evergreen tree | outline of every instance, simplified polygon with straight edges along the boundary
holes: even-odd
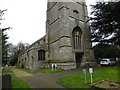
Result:
[[[6,30],[9,30],[11,28],[10,27],[6,28],[0,28],[1,36],[0,40],[1,39],[0,41],[2,42],[0,46],[2,47],[2,63],[4,66],[7,62],[8,58],[8,48],[10,44],[7,42],[8,37],[9,38],[6,32]],[[0,10],[0,21],[1,21],[3,20],[2,16],[3,17],[5,11],[8,11],[6,10]],[[0,23],[1,26],[1,22]]]
[[[91,11],[92,16],[90,17],[91,25],[92,40],[93,42],[104,43],[115,45],[116,45],[120,46],[120,1],[118,2],[98,2],[94,5],[90,5],[92,6],[92,13]]]
[[[98,61],[100,58],[120,58],[120,48],[116,47],[115,45],[101,44],[97,44],[97,45],[93,47],[95,57]]]

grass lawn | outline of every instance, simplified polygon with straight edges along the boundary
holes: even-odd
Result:
[[[29,88],[30,90],[30,86],[25,82],[21,79],[15,76],[16,75],[12,72],[9,72],[11,73],[7,73],[10,74],[12,77],[12,88]]]
[[[53,70],[53,72],[51,68],[42,68],[38,71],[46,73],[56,73],[64,71],[60,69]]]
[[[70,88],[89,88],[90,82],[90,75],[87,69],[87,75],[86,73],[87,79],[87,84],[84,84],[84,76],[83,72],[73,74],[64,76],[59,79],[58,82],[60,84],[66,86]],[[120,81],[118,79],[118,66],[110,66],[108,67],[102,67],[94,70],[93,75],[93,82],[97,82],[103,80],[107,79],[106,80],[118,81],[116,82]],[[120,66],[119,67],[120,69]]]
[[[28,73],[34,74],[38,73],[37,72],[24,68],[16,67],[14,68],[19,69]]]
[[[53,70],[53,72],[51,68],[43,68],[39,69],[40,72],[47,73],[56,73],[64,71],[60,69]],[[19,69],[28,73],[35,74],[37,74],[37,72],[24,68],[16,67],[14,68]]]

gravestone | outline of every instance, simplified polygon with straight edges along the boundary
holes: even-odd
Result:
[[[12,88],[11,75],[7,74],[9,75],[2,75],[2,89],[9,88],[9,89]]]
[[[0,90],[2,90],[2,75],[0,75]]]

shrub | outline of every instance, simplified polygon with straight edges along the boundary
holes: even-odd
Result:
[[[21,68],[24,68],[24,64],[21,64]]]
[[[86,61],[91,62],[96,62],[96,59],[94,58],[89,58],[87,59],[86,60]]]

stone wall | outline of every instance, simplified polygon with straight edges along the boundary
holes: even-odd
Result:
[[[2,31],[0,29],[0,68],[2,65]]]
[[[44,37],[38,40],[31,45],[30,45],[28,49],[27,49],[19,55],[18,62],[18,66],[25,68],[32,69],[30,70],[35,70],[41,67],[41,63],[42,62],[38,61],[38,51],[41,50],[45,50],[46,52],[46,44],[45,35]]]

